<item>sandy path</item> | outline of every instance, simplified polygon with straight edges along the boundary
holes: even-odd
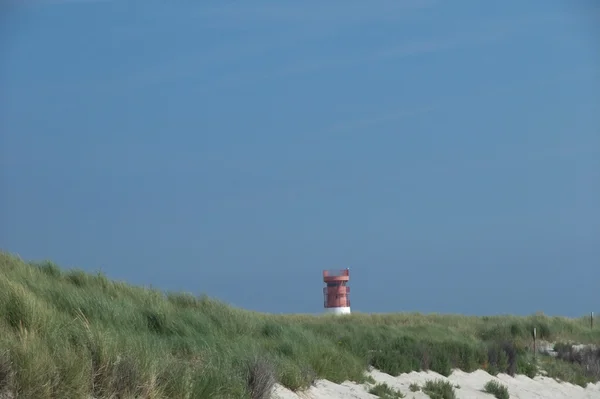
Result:
[[[386,383],[391,387],[400,391],[405,394],[407,398],[424,399],[430,397],[421,391],[411,392],[409,388],[410,384],[415,383],[421,386],[428,380],[444,379],[459,387],[455,388],[458,399],[490,399],[494,397],[482,391],[484,386],[489,380],[495,380],[505,385],[509,390],[510,398],[519,399],[556,399],[560,398],[571,399],[600,399],[600,383],[594,385],[590,384],[585,388],[567,383],[559,383],[550,378],[539,376],[533,379],[520,375],[514,377],[504,374],[499,374],[496,378],[481,369],[472,373],[466,373],[456,370],[447,378],[433,372],[413,372],[396,377],[374,370],[368,373],[379,383]],[[372,399],[378,397],[368,393],[368,384],[362,385],[349,382],[337,384],[324,380],[319,380],[315,386],[302,393],[295,393],[279,385],[275,389],[272,399]]]

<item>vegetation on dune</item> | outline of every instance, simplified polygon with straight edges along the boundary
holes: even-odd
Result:
[[[166,294],[109,280],[101,274],[88,274],[77,270],[63,271],[51,262],[27,263],[6,253],[0,253],[0,395],[10,393],[22,398],[97,398],[120,397],[171,398],[267,398],[275,381],[295,391],[308,387],[319,377],[336,382],[365,380],[365,371],[369,365],[393,375],[420,369],[429,369],[448,376],[454,367],[467,371],[483,368],[491,372],[535,374],[530,347],[532,328],[536,326],[540,339],[584,343],[600,343],[600,329],[591,330],[587,321],[536,315],[528,317],[470,317],[450,315],[394,314],[386,315],[355,314],[348,316],[271,315],[237,309],[212,299],[177,293]],[[566,374],[563,379],[583,378],[587,381],[599,375]],[[566,356],[552,361],[578,366]]]
[[[484,391],[492,395],[498,399],[509,399],[510,397],[507,387],[495,380],[491,380],[486,383],[484,387]]]
[[[447,381],[441,380],[430,380],[426,382],[422,389],[431,399],[456,399],[456,394],[453,385]]]
[[[386,383],[378,383],[369,389],[369,393],[373,394],[377,396],[382,399],[397,399],[406,397],[400,391],[396,390],[391,387]]]
[[[540,359],[540,367],[550,376],[559,381],[568,381],[585,387],[589,382],[594,382],[600,380],[600,347],[592,347],[578,348],[572,344],[560,342],[554,345],[553,350],[555,357],[547,357]]]

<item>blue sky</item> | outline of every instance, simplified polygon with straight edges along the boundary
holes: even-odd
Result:
[[[542,312],[574,316],[600,310],[597,293],[600,276],[600,40],[600,9],[591,1],[505,1],[501,2],[424,0],[334,1],[35,1],[6,4],[0,36],[0,184],[0,247],[28,259],[51,259],[62,266],[104,271],[109,277],[166,289],[208,294],[238,306],[266,312],[322,312],[322,269],[350,267],[353,310],[367,312],[410,311],[479,314]]]

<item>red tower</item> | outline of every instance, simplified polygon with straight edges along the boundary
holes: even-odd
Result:
[[[349,297],[350,289],[347,285],[349,278],[349,269],[348,268],[341,270],[323,270],[323,280],[326,285],[323,289],[324,299],[324,307],[326,313],[341,314],[350,314],[350,301]]]

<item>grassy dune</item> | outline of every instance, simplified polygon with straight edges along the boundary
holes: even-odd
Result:
[[[600,343],[600,328],[592,331],[587,320],[543,316],[517,317],[469,317],[454,315],[391,314],[387,315],[356,314],[349,316],[268,315],[234,308],[215,300],[178,293],[170,294],[113,281],[100,274],[89,274],[75,270],[62,270],[51,262],[27,263],[7,253],[0,252],[0,396],[26,398],[201,398],[262,398],[275,381],[295,390],[307,387],[318,377],[336,382],[365,380],[363,373],[370,365],[391,375],[428,368],[447,376],[454,367],[467,371],[483,368],[492,373],[503,372],[535,375],[536,369],[530,348],[532,328],[537,327],[538,338],[556,342]],[[549,372],[581,384],[600,378],[575,361],[544,358],[536,360]]]

